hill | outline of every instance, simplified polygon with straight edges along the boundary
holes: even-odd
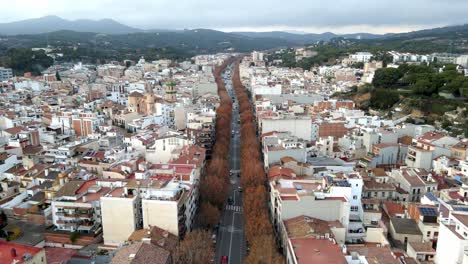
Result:
[[[63,19],[57,16],[45,16],[45,17],[30,19],[7,23],[0,23],[0,35],[8,35],[31,34],[39,34],[63,30],[68,30],[80,32],[89,32],[111,34],[121,34],[139,32],[143,30],[130,27],[117,22],[117,21],[111,19],[91,20],[86,19],[72,20]]]
[[[382,37],[383,35],[372,34],[368,33],[363,33],[343,34],[341,35],[328,32],[317,34],[311,33],[301,34],[279,31],[273,31],[269,32],[232,32],[232,33],[244,36],[255,38],[275,38],[287,40],[295,43],[299,45],[311,44],[320,41],[328,41],[334,38],[340,37],[354,39],[373,39]]]

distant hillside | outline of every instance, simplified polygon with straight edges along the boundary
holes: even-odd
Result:
[[[130,27],[117,22],[111,19],[93,20],[79,19],[81,20],[68,20],[55,16],[46,16],[41,18],[29,19],[15,22],[5,23],[0,23],[0,35],[38,34],[52,32],[62,30],[68,30],[80,32],[89,32],[111,34],[121,34],[139,32],[143,30]]]
[[[387,50],[396,50],[405,52],[426,53],[439,52],[462,53],[468,53],[468,24],[463,25],[451,26],[417,31],[405,33],[391,34],[387,34],[380,38],[372,39],[365,39],[356,41],[356,44],[361,45],[367,45]]]
[[[57,52],[64,54],[64,56],[56,59],[60,61],[82,61],[94,63],[97,61],[130,59],[135,60],[142,56],[150,60],[165,58],[180,60],[189,58],[197,54],[202,54],[231,51],[242,52],[249,52],[253,50],[265,50],[277,48],[295,46],[293,42],[287,40],[270,38],[254,38],[212,30],[198,29],[194,30],[150,32],[141,32],[125,34],[102,34],[86,32],[61,31],[39,34],[19,35],[0,37],[0,64],[8,65],[10,50],[15,49],[23,49],[28,50],[34,47],[44,47],[48,45],[57,48]]]
[[[295,43],[299,45],[311,44],[320,41],[328,41],[334,38],[341,37],[345,38],[358,39],[370,39],[379,38],[384,35],[379,35],[367,33],[362,33],[344,34],[340,35],[329,32],[318,34],[310,33],[304,34],[300,34],[278,31],[273,31],[271,32],[232,32],[232,33],[250,37],[255,38],[264,38],[266,37],[271,38],[275,38],[287,40]]]

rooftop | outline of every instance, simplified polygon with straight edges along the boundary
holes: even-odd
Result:
[[[402,234],[421,235],[423,235],[422,234],[415,220],[414,219],[410,219],[398,218],[395,217],[390,219],[391,222],[396,233]]]
[[[389,247],[378,247],[374,244],[366,244],[364,245],[347,245],[347,249],[349,253],[353,252],[357,252],[360,256],[365,256],[369,263],[396,264],[400,264],[401,262],[395,258],[391,251]]]
[[[341,249],[338,245],[327,239],[303,238],[297,239],[291,239],[291,243],[294,249],[297,260],[299,264],[319,263],[336,264],[347,264],[347,262],[341,251]]]
[[[40,252],[43,249],[32,246],[27,246],[19,244],[8,242],[0,241],[0,260],[4,263],[15,263],[19,264],[24,263],[23,256],[26,254],[30,254],[28,255],[34,256]],[[14,249],[16,253],[16,257],[12,257],[12,250]]]
[[[164,249],[159,247],[152,244],[148,244],[141,242],[135,242],[135,243],[125,246],[119,249],[115,256],[112,260],[111,264],[133,264],[156,263],[166,263],[170,257],[170,252]]]

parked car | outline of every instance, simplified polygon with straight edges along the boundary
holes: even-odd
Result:
[[[228,256],[224,255],[226,256],[222,256],[221,260],[221,264],[228,264]]]

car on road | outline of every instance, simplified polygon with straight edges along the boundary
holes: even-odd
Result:
[[[221,260],[221,264],[228,264],[228,256],[224,255],[225,256],[222,256]]]
[[[233,199],[234,198],[230,197],[228,199],[228,204],[231,205],[233,204]]]
[[[239,192],[242,192],[243,191],[242,187],[239,186],[238,189]]]

